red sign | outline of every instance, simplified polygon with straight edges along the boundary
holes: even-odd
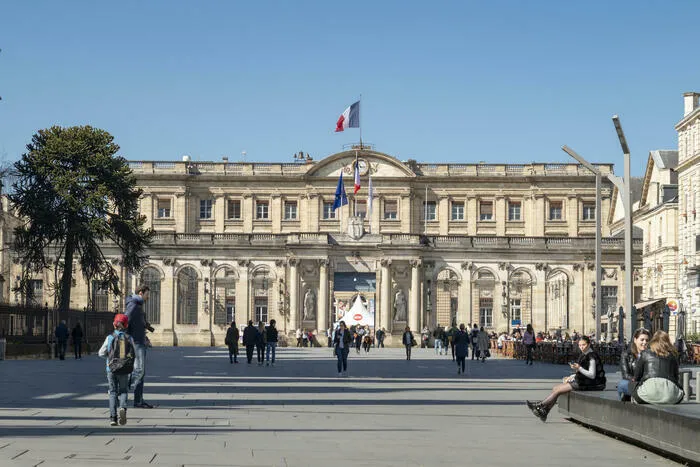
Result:
[[[678,305],[677,301],[672,299],[667,301],[667,305],[669,309],[671,312],[675,312],[677,310],[678,306]]]
[[[361,314],[355,314],[353,317],[353,319],[357,321],[361,321],[363,317]]]

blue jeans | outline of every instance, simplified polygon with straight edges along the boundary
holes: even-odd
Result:
[[[441,339],[435,339],[434,344],[434,348],[437,355],[438,351],[441,355],[443,351],[443,344]]]
[[[126,408],[128,397],[128,386],[129,376],[128,374],[116,375],[111,372],[107,372],[108,385],[109,401],[110,417],[115,418],[117,417],[117,398],[119,408]]]
[[[275,358],[277,342],[270,342],[266,344],[266,361],[270,363],[270,354],[272,354],[272,360],[271,360],[274,365],[275,361]]]
[[[618,398],[621,399],[623,395],[631,396],[630,390],[629,389],[629,385],[630,381],[626,379],[621,379],[618,384],[617,389],[618,394]]]
[[[342,348],[336,347],[335,352],[337,359],[337,365],[338,373],[341,373],[341,371],[347,371],[347,364],[349,351],[349,347]]]
[[[144,381],[146,373],[146,346],[143,344],[135,344],[134,347],[135,354],[134,369],[131,375],[131,385],[134,389],[134,404],[137,405],[143,403],[143,399]]]

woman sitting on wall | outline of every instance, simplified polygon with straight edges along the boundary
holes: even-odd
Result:
[[[570,367],[575,370],[575,374],[568,376],[563,379],[563,383],[554,387],[552,392],[545,400],[538,402],[526,401],[527,405],[532,411],[541,421],[545,422],[551,409],[556,403],[559,396],[567,393],[573,390],[580,391],[605,390],[606,380],[603,364],[598,354],[592,348],[590,344],[590,338],[582,335],[578,342],[581,355],[577,363],[571,363]]]
[[[623,401],[630,401],[635,384],[634,373],[637,362],[642,352],[647,349],[651,335],[649,331],[643,328],[641,328],[634,332],[633,340],[627,349],[622,353],[620,361],[622,379],[618,384],[617,390],[619,399]]]
[[[633,392],[632,397],[635,402],[642,404],[676,404],[681,402],[684,396],[684,392],[678,385],[678,379],[679,369],[676,350],[671,342],[667,333],[663,331],[656,331],[649,344],[649,349],[642,352],[634,370],[634,380],[638,382]]]

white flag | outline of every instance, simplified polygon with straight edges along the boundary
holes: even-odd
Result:
[[[372,217],[373,195],[373,190],[372,179],[370,175],[369,179],[368,190],[368,202],[367,200],[368,215],[371,220]]]

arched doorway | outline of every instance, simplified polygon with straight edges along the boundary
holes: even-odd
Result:
[[[509,276],[508,302],[511,322],[510,326],[524,326],[529,323],[535,326],[534,319],[532,312],[532,286],[533,282],[531,274],[525,270],[516,270]]]
[[[144,303],[144,311],[146,316],[146,320],[151,324],[160,324],[161,281],[161,274],[159,270],[154,267],[145,267],[141,274],[141,283],[149,288],[149,300]]]
[[[555,270],[547,277],[546,288],[547,299],[546,303],[545,326],[545,331],[555,331],[559,329],[565,330],[569,329],[569,287],[570,283],[568,275],[563,271],[559,270]]]
[[[487,328],[493,328],[494,324],[493,310],[494,304],[494,293],[496,282],[496,278],[493,272],[487,269],[479,269],[474,274],[472,280],[472,321],[480,326]]]
[[[435,297],[435,325],[439,325],[442,327],[448,327],[456,324],[456,318],[458,307],[459,277],[452,269],[443,269],[438,273],[436,282]]]
[[[233,268],[226,267],[222,267],[215,273],[214,282],[214,312],[213,321],[215,325],[225,326],[235,320],[235,316],[236,304],[235,299],[236,275]]]
[[[198,322],[198,277],[194,267],[186,266],[179,271],[177,278],[177,324],[190,325],[196,325]]]

